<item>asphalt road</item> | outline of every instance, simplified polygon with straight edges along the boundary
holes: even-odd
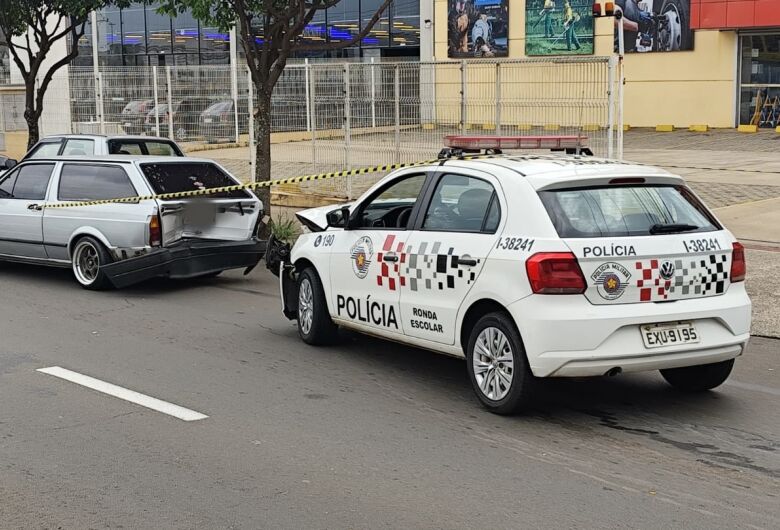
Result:
[[[535,411],[523,417],[497,417],[482,410],[473,396],[462,361],[348,333],[338,347],[316,348],[305,346],[278,310],[275,279],[264,271],[195,282],[153,282],[118,292],[94,293],[79,289],[68,272],[0,263],[0,527],[5,528],[650,528],[776,528],[780,515],[780,341],[756,337],[729,382],[718,391],[693,397],[673,392],[656,373],[572,381],[557,380],[546,383]],[[186,422],[36,371],[48,366],[59,366],[207,414],[208,419]]]

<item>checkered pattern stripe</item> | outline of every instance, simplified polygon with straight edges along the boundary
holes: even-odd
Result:
[[[454,289],[459,282],[465,281],[466,285],[470,285],[476,280],[476,272],[460,268],[458,263],[459,255],[454,254],[454,247],[449,247],[446,253],[442,252],[442,243],[438,241],[433,243],[425,242],[421,243],[419,249],[415,252],[410,244],[405,247],[402,242],[395,243],[396,235],[387,235],[380,251],[376,256],[380,264],[380,271],[376,278],[378,286],[387,286],[389,290],[394,291],[400,287],[408,287],[413,291],[439,289],[437,290]],[[393,264],[389,264],[383,261],[384,254],[393,251],[399,255],[399,260]],[[482,259],[477,259],[478,266]]]
[[[380,274],[377,275],[377,285],[382,286],[386,284],[390,291],[395,291],[398,285],[402,287],[406,285],[406,277],[400,274],[400,267],[406,262],[407,256],[403,249],[404,245],[402,242],[395,243],[396,235],[387,235],[383,244],[382,249],[378,254],[377,258],[380,263]],[[382,260],[385,254],[394,250],[399,256],[399,261],[390,265]]]
[[[438,241],[431,244],[427,242],[421,243],[419,248],[415,253],[411,247],[407,249],[408,261],[404,271],[409,279],[409,286],[412,291],[437,289],[439,290],[454,289],[459,282],[465,281],[467,286],[473,283],[477,275],[472,269],[471,271],[460,268],[458,262],[460,256],[454,253],[454,247],[449,247],[446,253],[442,252],[442,243]],[[478,258],[477,265],[482,261]]]
[[[679,258],[672,261],[675,267],[674,275],[667,280],[661,277],[659,267],[665,260],[652,259],[636,262],[635,267],[638,272],[638,278],[635,286],[639,288],[639,301],[660,301],[665,300],[716,295],[724,293],[726,288],[730,267],[727,254],[713,254],[692,258]]]

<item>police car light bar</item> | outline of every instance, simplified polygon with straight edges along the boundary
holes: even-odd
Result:
[[[580,150],[586,151],[588,140],[588,136],[564,136],[560,135],[538,136],[509,136],[449,135],[444,137],[444,143],[447,147],[461,149],[465,151],[477,151],[485,149],[542,149],[575,151]]]

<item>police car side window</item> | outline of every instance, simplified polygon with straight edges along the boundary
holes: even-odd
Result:
[[[493,187],[489,182],[478,178],[459,175],[449,174],[441,177],[434,192],[421,229],[426,230],[466,232],[483,232],[493,233],[497,229],[500,219],[500,206]]]
[[[384,189],[361,208],[357,228],[406,229],[413,209],[427,177],[423,173],[402,178],[393,182],[390,186]]]

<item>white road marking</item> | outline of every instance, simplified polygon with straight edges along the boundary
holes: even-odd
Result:
[[[106,382],[57,366],[43,368],[36,370],[80,385],[130,402],[177,418],[186,421],[194,421],[208,418],[208,416],[192,410],[167,402]]]

